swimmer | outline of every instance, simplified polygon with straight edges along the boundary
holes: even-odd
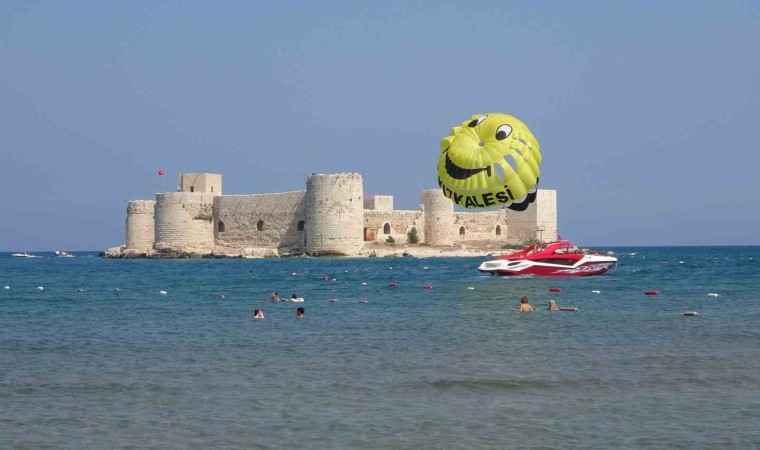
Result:
[[[292,302],[299,303],[304,302],[304,299],[300,297],[299,297],[294,293],[289,301]]]
[[[526,295],[521,298],[521,303],[518,312],[520,313],[529,312],[533,312],[533,310],[532,306],[528,303],[528,299]]]
[[[271,301],[276,302],[280,302],[281,300],[277,291],[273,291],[271,295]]]
[[[256,319],[264,319],[264,315],[263,310],[259,309],[255,309],[253,318]]]
[[[558,311],[560,310],[555,301],[556,300],[549,300],[547,310],[552,311]]]
[[[305,313],[305,309],[302,307],[298,307],[296,311],[297,312],[296,317],[299,318],[303,318]]]

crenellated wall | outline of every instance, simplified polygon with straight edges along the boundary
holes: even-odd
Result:
[[[155,217],[155,250],[178,250],[198,248],[212,248],[214,244],[213,207],[214,194],[206,193],[175,192],[156,194]]]
[[[440,189],[427,189],[421,191],[421,201],[424,213],[424,242],[429,245],[452,245],[454,241],[452,233],[454,224],[454,208],[453,203],[449,198],[445,197]]]
[[[134,200],[128,202],[126,222],[126,249],[141,253],[152,251],[155,238],[154,227],[155,201],[151,200]]]
[[[236,248],[257,247],[266,247],[277,248],[281,252],[294,252],[303,251],[305,244],[305,223],[306,219],[305,202],[305,191],[297,191],[283,193],[217,196],[214,200],[214,211],[215,237],[217,245]]]
[[[362,176],[357,173],[342,173],[329,175],[321,174],[313,174],[307,178],[306,201],[306,252],[313,253],[355,255],[360,251],[363,245],[363,183]]]

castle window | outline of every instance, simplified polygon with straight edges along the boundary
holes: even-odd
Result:
[[[218,222],[218,226],[217,228],[219,233],[225,232],[225,224],[221,221]]]
[[[190,186],[190,192],[194,192],[194,186]]]
[[[298,231],[302,231],[304,230],[305,222],[306,221],[299,221],[298,224]]]
[[[383,233],[386,234],[386,235],[391,233],[391,229],[390,224],[386,223],[385,222],[383,229]]]
[[[495,234],[498,236],[502,235],[501,234],[501,230],[502,232],[500,225],[497,225],[495,230]]]
[[[263,231],[264,229],[264,222],[263,220],[259,220],[257,223],[257,231]]]
[[[460,236],[464,236],[465,234],[465,227],[463,226],[461,226],[459,230],[459,234]]]

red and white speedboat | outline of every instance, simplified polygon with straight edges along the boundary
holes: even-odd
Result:
[[[495,275],[519,276],[523,275],[546,276],[581,276],[600,275],[617,265],[617,257],[579,251],[568,242],[563,240],[549,243],[540,243],[529,246],[518,252],[501,256],[489,261],[483,262],[479,267],[479,271]]]

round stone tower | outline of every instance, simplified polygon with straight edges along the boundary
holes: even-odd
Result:
[[[313,174],[307,178],[306,199],[306,244],[305,249],[306,253],[349,255],[356,255],[363,246],[363,180],[361,175],[357,173],[326,174]]]
[[[155,250],[210,250],[214,247],[213,202],[215,194],[209,193],[188,192],[156,193],[155,218]]]
[[[453,202],[442,194],[441,189],[427,189],[421,191],[421,200],[424,212],[424,242],[429,245],[453,245],[452,230],[454,226],[454,209]]]
[[[156,202],[152,200],[134,200],[128,202],[126,224],[126,249],[141,253],[146,253],[153,250],[154,240],[154,215]]]

